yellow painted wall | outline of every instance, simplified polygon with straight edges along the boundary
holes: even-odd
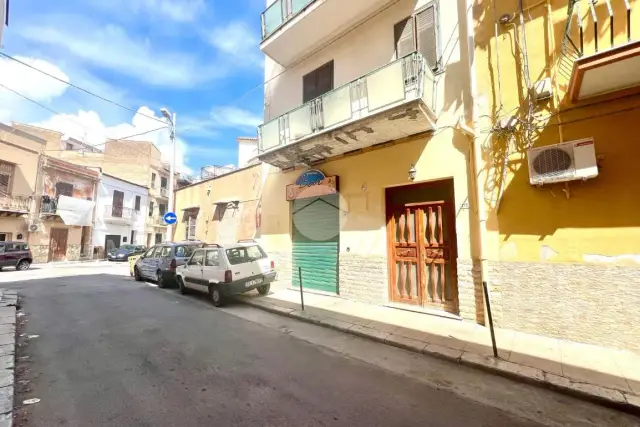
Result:
[[[470,238],[470,210],[462,207],[468,196],[467,172],[469,145],[468,138],[457,131],[446,129],[431,137],[420,138],[360,154],[329,161],[317,167],[328,176],[339,176],[341,220],[340,251],[357,254],[386,256],[387,249],[384,189],[393,186],[410,184],[407,173],[414,163],[417,171],[415,183],[454,177],[458,252],[460,258],[471,259]],[[291,251],[291,202],[286,202],[285,186],[294,183],[303,170],[280,172],[272,168],[266,179],[262,207],[262,241],[269,251],[287,252]]]
[[[561,46],[567,13],[567,1],[531,2],[533,7],[525,12],[529,72],[532,82],[551,76],[554,85],[554,99],[534,105],[535,127],[531,141],[534,147],[589,137],[594,137],[600,170],[598,178],[585,182],[573,182],[568,185],[569,199],[562,183],[538,188],[528,185],[527,142],[523,128],[519,127],[508,156],[506,180],[503,181],[503,165],[507,143],[505,138],[489,131],[499,118],[513,114],[523,119],[527,104],[524,80],[524,57],[520,49],[523,45],[520,25],[499,26],[497,39],[494,34],[494,22],[500,15],[517,12],[517,0],[496,0],[495,15],[492,2],[483,2],[474,9],[476,45],[476,73],[478,80],[479,131],[484,150],[485,167],[481,176],[481,184],[485,186],[488,211],[486,255],[492,260],[571,262],[600,261],[635,262],[629,255],[640,255],[640,198],[634,196],[636,183],[640,181],[640,97],[630,97],[613,101],[579,105],[571,104],[566,96],[573,61],[562,55]],[[599,43],[601,50],[609,47],[609,27],[605,2],[598,2],[596,8],[601,24]],[[626,42],[626,17],[622,2],[614,2],[616,18],[615,41],[619,44]],[[594,51],[592,20],[587,20],[585,47],[586,54]],[[632,28],[640,28],[640,14],[633,13]],[[496,207],[501,187],[505,190],[497,212]],[[581,13],[586,14],[586,2],[582,2]],[[574,40],[579,40],[574,29]]]
[[[233,243],[239,239],[249,239],[258,237],[259,231],[256,227],[256,211],[258,207],[262,191],[263,175],[268,167],[261,165],[249,167],[183,188],[177,191],[175,199],[178,222],[174,234],[174,240],[186,240],[186,220],[185,209],[193,207],[199,207],[197,218],[196,235],[197,239],[210,243]],[[230,199],[239,200],[238,210],[228,208],[222,221],[214,219],[215,202]]]

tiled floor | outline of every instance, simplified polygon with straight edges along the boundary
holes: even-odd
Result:
[[[489,329],[472,323],[394,308],[375,306],[324,295],[305,293],[305,316],[312,316],[317,319],[334,319],[337,325],[350,325],[354,329],[362,328],[375,329],[379,334],[399,340],[407,338],[424,342],[427,348],[435,348],[442,352],[466,352],[489,356],[493,354]],[[634,353],[528,334],[511,330],[495,329],[499,358],[522,365],[532,367],[577,381],[616,389],[621,391],[640,394],[640,355]],[[298,292],[282,287],[274,287],[269,297],[262,297],[263,302],[291,309],[299,310],[300,297]],[[258,297],[251,294],[248,298]]]

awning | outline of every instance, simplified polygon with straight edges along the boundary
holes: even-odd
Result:
[[[61,218],[65,224],[79,226],[88,226],[92,225],[94,203],[96,202],[60,195],[58,201],[56,212]]]
[[[213,202],[213,204],[218,205],[227,205],[230,203],[237,203],[241,200],[239,199],[241,198],[233,196],[231,197],[227,197]]]
[[[194,207],[190,207],[183,209],[182,208],[183,213],[182,218],[182,222],[187,222],[189,218],[193,217],[197,217],[199,212],[200,208],[199,206],[192,206]]]

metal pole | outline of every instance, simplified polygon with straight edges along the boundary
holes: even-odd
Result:
[[[299,284],[300,288],[301,306],[302,310],[304,311],[304,299],[303,294],[302,275],[302,271],[300,266],[299,269]]]
[[[487,282],[483,280],[483,285],[484,293],[486,304],[488,315],[492,343],[494,357],[499,358],[498,354],[493,323],[492,316],[491,308],[488,290]]]
[[[176,113],[173,113],[171,124],[170,137],[172,145],[172,157],[170,165],[169,190],[169,197],[168,210],[175,213],[174,200],[174,187],[175,175],[176,153]],[[167,241],[173,241],[173,225],[167,225]]]

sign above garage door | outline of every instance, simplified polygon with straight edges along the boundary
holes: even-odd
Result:
[[[338,190],[338,177],[336,176],[327,177],[324,173],[318,170],[312,169],[304,172],[299,176],[295,183],[287,186],[286,189],[286,200],[291,201],[299,199],[303,199],[337,194]]]

